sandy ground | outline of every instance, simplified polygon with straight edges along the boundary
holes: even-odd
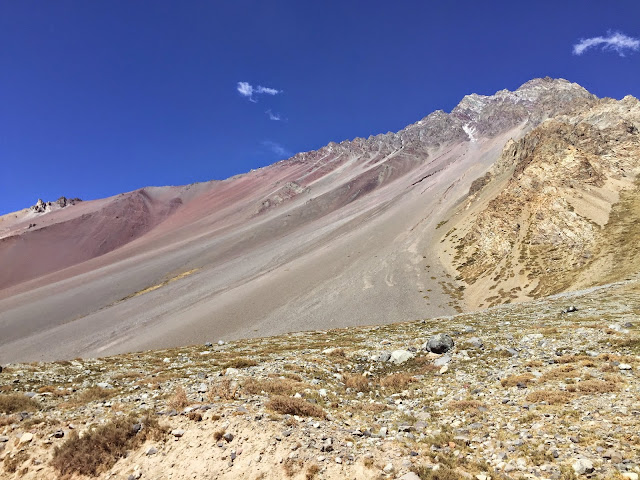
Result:
[[[434,152],[425,162],[413,164],[399,157],[366,164],[355,158],[334,158],[333,167],[317,173],[318,166],[285,161],[228,181],[147,190],[134,204],[151,214],[150,227],[134,235],[132,241],[112,240],[116,247],[102,255],[75,263],[0,290],[0,362],[26,361],[98,356],[144,349],[277,334],[285,332],[369,324],[381,324],[453,313],[452,299],[443,291],[442,281],[450,281],[432,248],[437,225],[467,193],[470,183],[494,163],[507,139],[522,134],[518,128],[501,136],[476,143],[466,142]],[[286,182],[308,178],[308,191],[258,214],[260,202],[277,194]],[[141,295],[133,294],[193,270],[192,274]],[[99,210],[93,202],[84,202],[82,210]],[[17,217],[8,228],[24,228]],[[371,178],[377,179],[377,188],[369,189]],[[53,213],[70,216],[70,208]],[[379,180],[390,169],[390,179]],[[56,255],[47,245],[45,255]],[[108,227],[99,217],[95,224]],[[122,201],[120,197],[100,201]]]

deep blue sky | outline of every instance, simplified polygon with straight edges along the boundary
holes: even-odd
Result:
[[[610,29],[640,38],[640,4],[637,0],[595,1],[480,2],[476,1],[437,2],[259,1],[18,1],[0,3],[0,214],[27,207],[40,198],[52,201],[62,195],[92,200],[149,185],[183,184],[223,178],[283,159],[290,153],[316,149],[330,142],[398,130],[437,109],[451,110],[466,93],[491,94],[502,88],[514,89],[531,78],[549,75],[576,81],[599,96],[640,96],[640,52],[629,51],[624,57],[594,48],[577,57],[571,48],[580,38],[606,35]],[[235,90],[239,81],[283,91],[279,95],[255,94],[253,103]],[[283,120],[270,121],[267,109]]]

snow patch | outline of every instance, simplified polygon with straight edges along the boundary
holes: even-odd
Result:
[[[475,143],[477,140],[475,136],[476,131],[475,127],[471,127],[467,124],[462,127],[464,131],[467,135],[470,141],[470,142]]]

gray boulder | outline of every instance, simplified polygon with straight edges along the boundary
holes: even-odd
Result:
[[[449,335],[445,334],[438,334],[429,338],[426,344],[426,350],[430,352],[438,354],[442,354],[447,352],[452,349],[454,345],[454,341]]]

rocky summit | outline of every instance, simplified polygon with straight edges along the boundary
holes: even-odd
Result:
[[[0,475],[8,479],[315,479],[370,478],[415,479],[638,479],[640,472],[640,183],[640,103],[636,98],[601,99],[567,80],[544,78],[490,96],[468,95],[449,113],[437,111],[400,131],[336,143],[230,179],[178,187],[151,187],[100,200],[43,202],[0,218]]]

